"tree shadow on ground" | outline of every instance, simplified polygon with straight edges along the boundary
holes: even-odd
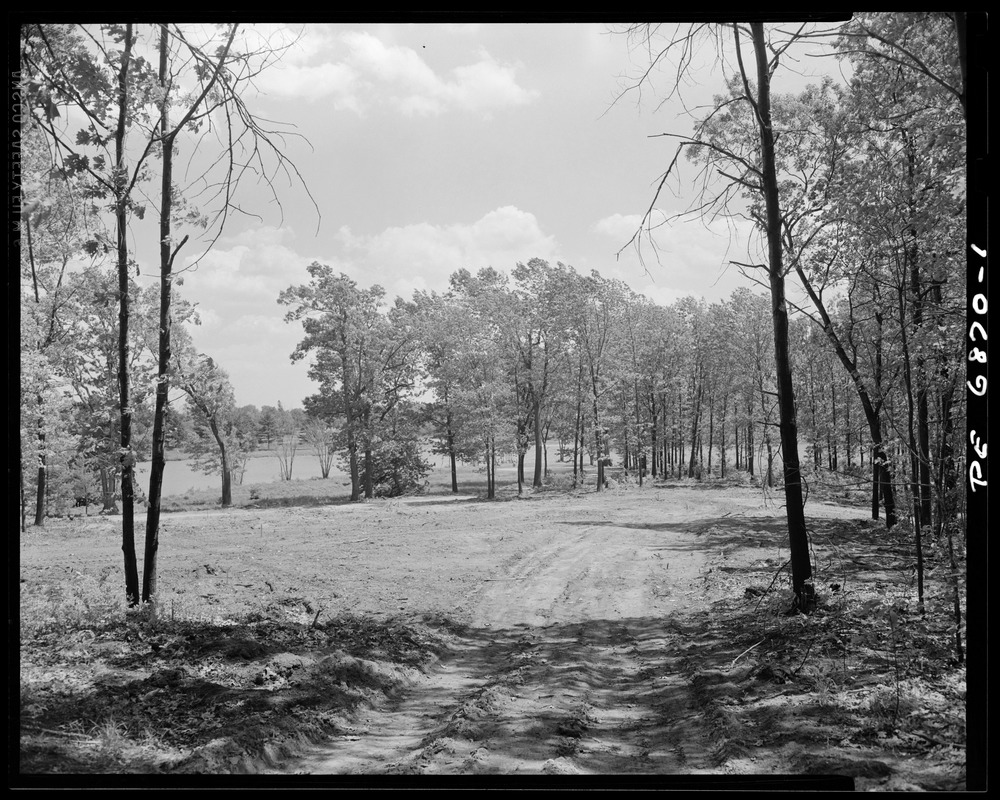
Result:
[[[247,509],[260,508],[305,507],[339,506],[348,505],[359,501],[352,501],[349,496],[335,498],[312,495],[299,495],[284,497],[263,497],[251,500],[244,504],[238,506]]]
[[[502,629],[465,627],[442,619],[428,621],[449,631],[449,642],[434,670],[461,672],[464,689],[457,693],[455,682],[432,681],[418,693],[404,694],[385,708],[408,718],[429,718],[436,721],[421,740],[421,749],[393,767],[398,772],[420,772],[450,743],[470,755],[461,772],[493,774],[514,763],[526,771],[608,775],[720,773],[727,762],[752,755],[759,748],[780,748],[793,743],[796,757],[777,769],[781,773],[833,776],[849,779],[860,776],[885,777],[891,770],[882,762],[832,750],[828,742],[860,724],[847,713],[836,714],[812,695],[813,686],[796,686],[800,701],[795,714],[784,715],[772,708],[753,708],[752,703],[764,695],[788,694],[789,682],[739,662],[744,643],[729,630],[711,626],[701,617],[690,623],[658,618],[629,618],[537,627],[525,625]],[[337,745],[330,745],[328,764],[337,764]]]
[[[555,524],[578,528],[602,527],[672,533],[694,534],[698,538],[688,547],[695,550],[703,548],[710,542],[712,547],[723,546],[731,548],[748,547],[765,547],[787,543],[788,530],[786,520],[772,515],[755,515],[746,513],[729,517],[712,517],[676,522],[654,523],[631,523],[613,519],[557,520]],[[857,529],[857,522],[853,520],[822,518],[812,518],[806,517],[807,532],[811,537],[820,536],[848,535],[847,531]]]

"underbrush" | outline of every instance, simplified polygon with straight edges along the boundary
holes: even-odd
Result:
[[[218,607],[194,604],[165,611],[155,603],[127,610],[119,586],[85,575],[73,575],[52,588],[21,586],[20,667],[20,774],[203,773],[257,772],[308,745],[338,733],[347,713],[361,704],[394,694],[439,650],[440,640],[421,624],[347,616],[323,620],[290,614],[286,604],[275,602],[239,616],[220,615]]]
[[[45,634],[66,635],[78,635],[82,632],[104,631],[113,627],[124,617],[127,605],[119,586],[110,586],[108,580],[113,571],[109,567],[98,577],[76,573],[56,584],[43,586],[22,583],[20,589],[20,631],[22,639]]]
[[[349,498],[350,486],[331,479],[292,479],[292,480],[253,484],[237,484],[232,487],[232,507],[277,507],[301,505],[318,505],[344,502]],[[222,504],[218,489],[191,489],[182,494],[162,497],[161,508],[163,512],[175,512],[219,508]]]
[[[813,570],[818,602],[810,615],[788,613],[793,599],[788,573],[774,558],[735,568],[720,566],[718,582],[725,596],[708,611],[696,615],[685,630],[694,642],[689,674],[706,708],[720,719],[717,753],[720,764],[746,757],[757,747],[768,746],[792,752],[798,771],[848,774],[862,781],[858,788],[893,788],[887,777],[907,770],[905,789],[954,790],[962,788],[965,769],[966,665],[956,642],[966,640],[965,622],[954,619],[954,589],[944,556],[928,541],[924,603],[918,603],[911,529],[903,523],[888,531],[877,521],[861,520],[818,526],[811,533]],[[707,672],[698,666],[706,663],[724,666]]]

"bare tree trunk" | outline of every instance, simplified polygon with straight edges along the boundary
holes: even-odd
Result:
[[[812,575],[804,513],[804,507],[798,453],[798,442],[788,336],[788,317],[785,297],[782,259],[781,222],[774,150],[774,138],[771,120],[768,60],[762,22],[751,22],[757,68],[757,111],[761,144],[763,189],[766,209],[769,258],[769,280],[771,291],[775,357],[785,494],[793,584],[798,609],[804,611],[809,608],[813,589],[808,582]]]
[[[738,406],[734,400],[734,415],[735,419],[734,424],[734,438],[735,460],[735,468],[738,472],[741,468],[739,427]]]
[[[688,477],[692,479],[695,475],[696,453],[698,429],[703,391],[703,383],[699,380],[695,392],[695,405],[693,411],[693,415],[691,431],[691,447],[690,458],[688,468]]]
[[[535,458],[532,487],[537,488],[542,488],[543,462],[543,450],[541,424],[541,401],[535,396],[533,404],[534,437],[535,453]]]
[[[457,461],[454,444],[453,419],[452,410],[448,408],[446,416],[446,423],[447,445],[450,465],[451,485],[453,493],[458,493],[457,470]]]
[[[576,420],[574,430],[573,453],[573,484],[575,489],[579,479],[579,470],[582,470],[582,454],[581,450],[582,440],[581,422],[582,414],[581,402],[578,398]],[[578,458],[580,462],[578,471]]]
[[[20,487],[20,529],[23,534],[26,529],[26,502],[25,493],[24,470],[22,465],[19,471]]]
[[[710,410],[709,421],[708,444],[707,470],[711,475],[712,467],[712,461],[714,434],[714,395],[709,404]]]
[[[891,471],[884,451],[881,427],[880,407],[876,407],[868,390],[861,377],[855,361],[847,352],[834,327],[826,308],[802,268],[797,264],[795,268],[802,285],[811,299],[823,323],[823,328],[839,359],[851,377],[863,410],[872,442],[872,519],[877,520],[879,516],[879,495],[881,494],[886,516],[886,528],[892,528],[897,521]],[[876,336],[875,371],[876,393],[881,380],[881,313],[875,312],[875,320],[879,330]],[[863,450],[860,463],[863,469]]]
[[[658,454],[658,441],[657,430],[659,421],[655,393],[650,392],[649,396],[651,416],[650,434],[651,438],[650,458],[651,462],[651,477],[655,480],[658,474],[657,468]]]
[[[113,477],[106,466],[101,466],[99,470],[100,474],[102,497],[102,507],[105,512],[113,511],[115,507],[114,502],[115,489]]]
[[[172,172],[173,138],[168,136],[162,143],[162,167],[160,225],[160,269],[159,357],[152,441],[151,463],[145,538],[142,601],[147,603],[156,592],[156,567],[163,474],[165,466],[165,422],[169,384],[168,372],[171,352],[170,327],[171,278],[172,258],[170,247],[172,200]],[[167,95],[167,60],[168,52],[167,27],[163,24],[161,31],[159,58],[159,84],[164,93],[161,109],[160,132],[164,136],[169,128],[169,101]]]
[[[488,492],[488,499],[495,499],[495,487],[496,481],[495,477],[496,467],[496,462],[495,441],[492,434],[488,437],[487,450],[487,470]]]
[[[914,529],[916,560],[916,570],[919,610],[924,614],[924,569],[922,539],[922,501],[919,483],[921,478],[920,453],[918,449],[915,431],[914,396],[908,338],[906,330],[904,290],[900,287],[898,300],[905,387],[907,398],[907,428],[910,446],[911,486],[914,520]]]
[[[139,580],[135,549],[134,522],[134,455],[131,442],[131,405],[128,366],[128,334],[130,317],[128,244],[127,239],[127,198],[122,184],[116,184],[115,214],[116,218],[118,285],[119,295],[118,370],[120,425],[122,512],[122,542],[127,602],[131,607],[139,603]],[[128,78],[133,40],[133,24],[127,23],[124,46],[118,78],[118,92],[119,114],[115,135],[116,165],[119,175],[125,176],[125,139],[128,97]]]
[[[725,479],[726,457],[727,457],[726,446],[727,446],[725,425],[727,412],[727,408],[724,397],[722,403],[720,425],[720,478]]]
[[[343,385],[344,405],[348,450],[349,468],[351,479],[351,501],[359,501],[361,496],[360,483],[360,475],[358,459],[357,424],[357,413],[353,403],[349,384],[353,379],[351,368],[346,353],[346,342],[341,334],[342,339],[341,368]]]
[[[364,486],[366,499],[373,499],[374,493],[373,471],[374,469],[372,448],[368,437],[366,435],[365,454],[365,477]]]
[[[845,441],[845,451],[846,465],[849,470],[852,466],[853,445],[852,436],[852,428],[850,414],[851,403],[848,400],[844,405],[844,419]]]
[[[37,471],[35,513],[34,526],[43,526],[46,514],[46,481],[47,473],[44,447],[46,439],[42,419],[40,417],[37,423],[37,437],[39,448],[39,465]],[[39,404],[42,398],[39,396]]]
[[[231,479],[231,467],[229,461],[229,457],[225,442],[219,431],[215,415],[213,413],[209,418],[210,427],[218,445],[220,450],[221,467],[222,475],[222,492],[221,503],[224,508],[232,506]]]
[[[828,435],[828,446],[830,469],[834,471],[838,470],[837,420],[836,388],[833,380],[832,369],[831,372],[831,429]]]

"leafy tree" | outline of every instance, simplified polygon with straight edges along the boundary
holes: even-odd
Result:
[[[22,29],[21,60],[25,94],[35,122],[49,139],[54,162],[69,174],[87,179],[91,196],[107,201],[114,218],[114,249],[117,257],[119,326],[118,369],[123,551],[125,566],[126,595],[131,605],[139,602],[139,585],[134,543],[134,468],[136,457],[132,439],[133,400],[128,372],[131,262],[128,243],[130,216],[144,213],[144,207],[136,202],[136,184],[145,177],[149,146],[133,163],[129,156],[128,138],[148,120],[147,104],[155,73],[146,60],[136,53],[137,38],[133,23],[100,26],[96,31],[72,26],[34,25]],[[72,135],[59,122],[61,108],[74,110],[85,126]],[[108,244],[95,239],[90,248],[94,251]]]
[[[412,318],[421,356],[420,370],[421,378],[434,395],[435,401],[429,404],[427,413],[433,427],[433,452],[446,456],[449,461],[452,493],[458,493],[457,462],[473,455],[461,448],[458,432],[461,421],[457,416],[456,394],[467,377],[462,371],[462,356],[465,345],[474,334],[476,324],[464,299],[452,292],[441,295],[436,293],[415,292],[412,301]]]
[[[276,435],[278,426],[278,413],[276,408],[271,406],[262,406],[258,426],[258,437],[263,440],[264,445],[267,449],[271,448],[272,439]]]
[[[29,457],[21,461],[22,521],[23,528],[25,471],[33,472],[35,483],[35,525],[43,525],[46,512],[47,482],[51,448],[46,445],[47,430],[60,415],[45,407],[45,399],[56,399],[48,389],[54,375],[62,374],[61,365],[73,362],[77,346],[66,318],[72,315],[75,303],[73,291],[66,284],[71,262],[79,251],[81,241],[86,234],[87,208],[76,209],[73,187],[53,173],[44,152],[44,140],[37,126],[30,124],[30,119],[20,130],[22,199],[19,227],[25,245],[20,253],[21,354],[29,375],[34,370],[39,374],[22,381],[21,414],[22,454]],[[30,401],[23,395],[27,384],[36,385],[36,394]]]
[[[524,376],[525,391],[530,411],[530,423],[533,431],[535,455],[532,485],[537,488],[542,486],[543,454],[543,411],[549,399],[558,352],[564,347],[569,325],[564,293],[569,279],[567,269],[561,264],[552,266],[542,259],[533,258],[526,264],[518,264],[512,271],[514,312],[505,322],[514,323],[509,336],[517,352],[518,372]]]
[[[335,428],[325,420],[319,417],[310,414],[302,430],[303,437],[319,460],[321,474],[324,479],[329,477],[335,451]]]
[[[308,267],[310,284],[291,287],[280,294],[279,303],[290,306],[286,321],[302,321],[305,336],[292,355],[293,361],[315,352],[315,360],[308,373],[319,382],[321,400],[312,404],[314,409],[322,406],[326,415],[343,415],[347,456],[352,485],[351,500],[360,500],[363,480],[365,498],[374,497],[374,469],[370,468],[375,445],[394,407],[412,387],[416,375],[417,347],[408,307],[400,301],[386,313],[381,310],[385,291],[378,285],[362,290],[346,274],[335,275],[330,267],[315,262]],[[362,454],[368,467],[362,476],[358,457]]]
[[[420,414],[419,409],[409,402],[404,401],[394,405],[386,416],[387,425],[378,429],[371,444],[371,458],[366,458],[362,470],[362,484],[371,484],[374,497],[395,497],[416,492],[423,488],[425,479],[431,468],[421,454]]]
[[[119,318],[116,312],[117,276],[113,271],[92,268],[71,273],[65,284],[73,302],[64,309],[63,323],[74,340],[85,345],[65,352],[59,367],[74,397],[75,424],[80,435],[81,467],[98,476],[104,510],[115,509],[116,488],[121,475],[118,378],[119,372]],[[155,379],[156,297],[154,288],[142,289],[130,282],[130,304],[132,324],[129,329],[128,362],[125,369],[135,390],[132,394],[133,441],[138,451],[149,446],[152,420],[151,389]]]
[[[226,223],[240,179],[248,173],[299,175],[275,144],[275,131],[265,128],[242,100],[243,89],[280,53],[281,49],[243,50],[237,39],[238,25],[227,25],[218,40],[199,41],[196,32],[171,24],[157,24],[148,29],[130,23],[93,25],[31,25],[23,27],[21,55],[24,90],[35,124],[47,137],[52,161],[66,176],[86,183],[82,196],[105,205],[114,217],[113,237],[97,232],[85,245],[90,253],[115,249],[119,280],[119,400],[126,593],[132,603],[138,601],[138,577],[135,564],[133,518],[135,444],[132,440],[132,411],[135,405],[127,372],[130,314],[129,287],[132,262],[127,239],[134,220],[144,218],[142,184],[151,177],[155,157],[160,159],[159,233],[160,267],[158,367],[142,598],[148,600],[154,588],[164,456],[164,442],[171,353],[171,297],[174,259],[189,236],[174,233],[181,222],[208,229],[209,248]],[[227,143],[220,159],[210,159],[207,172],[195,165],[193,183],[206,187],[211,216],[205,216],[188,204],[174,178],[174,156],[179,143],[214,128]],[[265,155],[275,158],[275,168],[266,163]]]
[[[282,480],[291,480],[295,456],[297,452],[302,431],[297,417],[283,408],[279,402],[277,410],[277,419],[273,450],[279,461],[279,475]]]
[[[241,473],[254,446],[255,434],[254,420],[237,407],[228,374],[210,357],[194,352],[193,348],[188,347],[173,353],[174,375],[177,384],[185,394],[192,409],[194,436],[188,446],[197,467],[207,474],[218,472],[221,476],[221,503],[224,508],[232,505],[232,482],[234,474]]]

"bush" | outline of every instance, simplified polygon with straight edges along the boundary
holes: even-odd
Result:
[[[431,465],[422,459],[419,445],[416,440],[379,441],[372,449],[372,479],[374,495],[378,497],[395,497],[419,491],[426,486],[425,478],[431,469]],[[361,486],[366,486],[367,472],[365,459],[361,458],[360,480]]]
[[[89,575],[79,574],[54,586],[29,588],[25,583],[21,588],[21,635],[35,635],[46,632],[65,633],[81,630],[102,630],[125,618],[126,604],[122,587],[109,585],[110,572],[99,579]]]

